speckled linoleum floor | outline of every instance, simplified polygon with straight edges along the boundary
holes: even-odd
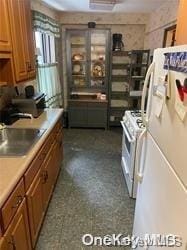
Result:
[[[101,249],[118,249],[115,247],[99,247],[101,246],[85,247],[82,243],[81,237],[87,233],[97,236],[102,236],[107,234],[122,233],[125,235],[132,233],[133,218],[135,201],[129,198],[120,163],[121,153],[121,130],[117,129],[108,131],[97,129],[98,130],[88,129],[64,129],[64,160],[63,167],[59,176],[56,187],[47,212],[36,248],[38,250],[75,250],[88,249],[92,250]],[[124,249],[131,249],[127,247]]]

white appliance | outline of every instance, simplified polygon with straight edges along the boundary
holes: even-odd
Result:
[[[187,106],[182,106],[176,85],[176,78],[183,84],[186,77],[187,79],[187,74],[170,70],[163,69],[166,53],[170,53],[183,52],[187,52],[187,45],[154,50],[153,62],[148,70],[144,85],[142,96],[142,117],[146,128],[139,137],[137,148],[137,154],[136,163],[138,170],[137,178],[138,180],[138,186],[134,221],[133,234],[144,238],[144,234],[175,234],[182,237],[182,247],[165,247],[147,246],[143,248],[139,246],[137,249],[187,249],[187,117],[182,120],[181,109],[187,111]],[[148,103],[145,116],[144,111],[145,96],[148,84],[149,83]],[[168,72],[169,79],[169,85],[163,85],[163,80]],[[162,98],[165,94],[164,90],[169,93],[166,99]],[[187,66],[187,60],[182,62]],[[174,107],[178,105],[177,109]],[[172,59],[170,62],[173,64]]]
[[[122,146],[122,156],[121,163],[128,190],[129,194],[130,197],[135,198],[136,198],[137,186],[137,179],[135,178],[136,172],[135,166],[136,152],[137,141],[139,136],[144,128],[144,127],[141,116],[141,112],[138,110],[131,111],[129,110],[124,112],[126,113],[125,114],[121,123],[123,129]]]

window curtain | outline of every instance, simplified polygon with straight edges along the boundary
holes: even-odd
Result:
[[[60,37],[60,27],[58,23],[56,21],[42,13],[37,11],[34,11],[32,12],[33,16],[33,22],[34,30],[42,33],[46,33],[47,34],[55,37],[58,38]]]
[[[38,82],[38,90],[46,95],[45,99],[46,101],[46,107],[54,108],[55,107],[61,107],[62,105],[62,97],[63,99],[62,91],[62,87],[61,87],[59,74],[58,67],[58,63],[49,63],[41,64],[37,64],[38,70],[37,74]],[[60,27],[58,23],[54,20],[47,16],[37,11],[33,11],[33,21],[34,31],[39,31],[39,32],[53,36],[56,38],[60,38]],[[52,53],[55,53],[55,47],[54,50]]]
[[[59,76],[57,66],[57,64],[53,64],[49,65],[39,65],[38,68],[38,90],[46,94],[46,107],[48,107],[53,108],[62,106],[62,94],[61,89]]]

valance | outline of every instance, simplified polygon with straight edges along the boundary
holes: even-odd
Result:
[[[33,16],[33,20],[34,30],[37,31],[44,33],[47,33],[49,35],[55,36],[56,38],[60,37],[60,25],[53,19],[40,12],[36,11],[32,11]]]

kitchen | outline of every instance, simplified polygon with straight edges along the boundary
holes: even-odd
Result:
[[[111,238],[113,234],[125,237],[135,236],[144,238],[146,234],[158,235],[155,245],[151,241],[138,242],[137,249],[151,249],[164,248],[159,241],[160,234],[165,248],[186,249],[187,243],[187,227],[185,221],[187,206],[187,174],[185,166],[186,124],[186,64],[187,58],[186,13],[187,7],[186,0],[151,1],[110,1],[92,0],[88,1],[14,0],[0,0],[0,171],[0,250],[17,249],[21,250],[38,249],[103,249],[120,247],[120,242],[114,242]],[[135,242],[131,240],[125,244],[125,249],[135,248]],[[167,235],[176,236],[168,240]],[[94,243],[94,237],[101,238]]]

